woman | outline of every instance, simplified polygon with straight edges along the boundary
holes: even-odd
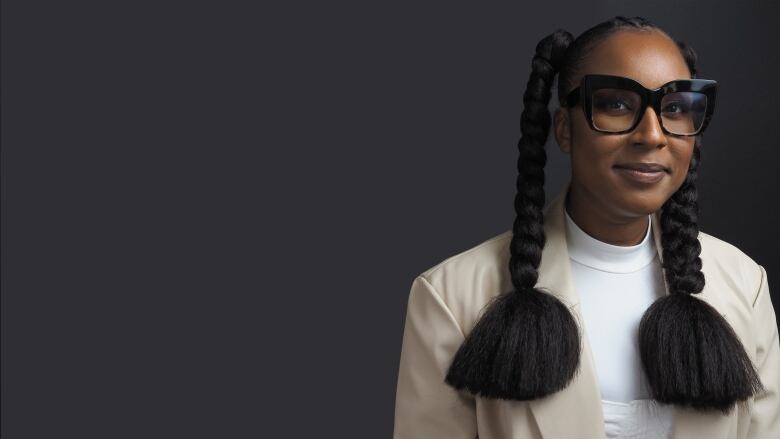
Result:
[[[561,29],[539,42],[524,97],[513,228],[426,270],[412,282],[403,337],[395,410],[395,438],[453,439],[654,437],[695,438],[780,438],[780,342],[765,269],[736,247],[698,230],[696,181],[701,137],[714,112],[716,82],[696,78],[696,55],[691,48],[640,17],[618,17],[590,28],[576,39]],[[560,148],[571,157],[571,180],[548,207],[544,207],[544,145],[552,124],[548,104],[557,73],[559,105],[554,117],[554,134]]]

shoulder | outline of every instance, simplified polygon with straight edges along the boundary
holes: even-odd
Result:
[[[476,320],[481,309],[494,297],[511,288],[511,281],[508,270],[509,246],[513,234],[511,229],[488,238],[441,261],[418,275],[429,283],[433,291],[450,311],[462,329],[468,332]]]
[[[512,236],[512,231],[508,230],[499,234],[486,239],[475,245],[460,252],[448,257],[420,274],[430,280],[440,277],[444,272],[449,271],[455,268],[467,270],[494,264],[498,262],[504,249],[508,250],[508,246]]]
[[[752,304],[757,294],[764,277],[763,267],[737,246],[711,234],[700,231],[699,236],[701,247],[702,270],[705,274],[705,283],[714,280],[738,287],[736,289],[744,295],[744,299]]]

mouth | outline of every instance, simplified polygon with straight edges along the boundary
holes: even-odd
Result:
[[[616,165],[612,167],[624,178],[634,184],[637,184],[643,186],[660,182],[669,172],[668,168],[655,164],[632,164],[630,165]]]
[[[670,169],[667,167],[657,163],[624,163],[612,166],[617,169],[622,169],[634,171],[642,173],[653,174],[661,172],[664,173],[670,173]]]

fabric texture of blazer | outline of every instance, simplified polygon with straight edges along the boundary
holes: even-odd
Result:
[[[546,241],[542,254],[537,285],[559,298],[570,309],[583,335],[579,370],[567,388],[546,397],[528,401],[487,399],[454,389],[443,381],[455,353],[492,297],[512,289],[508,266],[511,229],[441,262],[418,275],[412,282],[404,326],[395,401],[394,439],[511,439],[552,438],[603,439],[605,435],[600,389],[588,338],[584,330],[580,304],[573,283],[564,227],[565,197],[570,181],[544,210]],[[717,309],[732,326],[760,374],[765,392],[739,405],[727,415],[674,406],[672,438],[735,439],[779,439],[780,432],[780,345],[776,320],[765,269],[736,247],[711,235],[700,232],[702,270],[705,276],[705,288],[697,296]],[[662,261],[659,211],[651,215],[654,244]]]

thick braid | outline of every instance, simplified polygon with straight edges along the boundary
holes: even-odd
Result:
[[[579,364],[580,352],[580,340],[577,326],[568,308],[555,297],[535,288],[545,240],[542,211],[545,201],[544,189],[546,154],[544,148],[550,129],[551,117],[548,105],[556,72],[573,37],[567,31],[559,30],[538,42],[532,64],[532,69],[523,98],[524,108],[521,117],[521,137],[518,143],[519,150],[517,188],[515,203],[516,216],[510,248],[509,270],[515,290],[495,297],[488,306],[457,352],[448,370],[445,381],[457,389],[466,389],[483,397],[504,399],[525,400],[540,398],[565,388],[573,377]]]
[[[695,144],[687,176],[680,188],[668,199],[662,208],[660,219],[662,231],[662,244],[663,266],[666,271],[665,275],[670,292],[683,294],[697,294],[704,288],[705,278],[701,271],[702,263],[700,258],[701,248],[699,239],[697,189],[695,185],[700,154],[700,148]]]
[[[559,30],[538,43],[532,63],[532,70],[523,97],[524,108],[521,117],[521,137],[518,143],[519,156],[517,163],[516,195],[514,205],[516,216],[513,226],[513,235],[510,246],[511,254],[509,265],[515,290],[522,291],[535,287],[538,277],[538,272],[545,240],[542,213],[545,203],[545,193],[544,189],[545,175],[544,169],[547,159],[545,144],[548,137],[551,123],[551,116],[548,106],[551,96],[551,89],[564,49],[571,43],[571,35],[564,31]],[[557,43],[557,53],[552,53],[556,48]]]
[[[661,214],[663,270],[670,294],[656,301],[644,314],[639,327],[639,343],[641,359],[651,387],[653,398],[661,402],[693,407],[700,410],[719,410],[727,414],[740,402],[744,401],[763,389],[759,376],[738,337],[729,324],[715,308],[694,296],[704,289],[705,277],[702,271],[701,244],[699,240],[697,188],[695,184],[701,155],[700,144],[701,137],[697,135],[687,176],[682,185],[662,207]],[[696,54],[690,46],[678,41],[678,46],[694,78],[696,74]]]

